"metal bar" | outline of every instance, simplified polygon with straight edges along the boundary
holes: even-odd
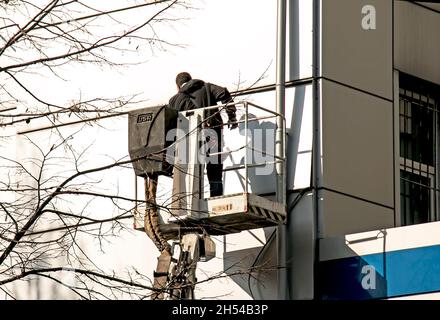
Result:
[[[276,145],[276,155],[282,159],[284,156],[284,122],[283,120],[285,112],[285,80],[286,58],[286,12],[287,0],[277,0],[277,36],[276,59],[276,111],[279,115],[277,118]],[[277,227],[277,239],[278,287],[278,300],[284,300],[288,298],[287,288],[286,255],[287,250],[286,227],[282,225]],[[286,205],[286,192],[284,163],[276,163],[276,170],[277,183],[276,187],[277,201],[284,206]]]
[[[248,166],[243,165],[233,166],[224,168],[223,171],[231,171],[241,169],[245,169],[246,167],[250,168],[255,167],[259,167],[264,166],[268,164],[274,164],[279,163],[284,161],[280,160],[275,160],[277,161],[263,162],[265,163],[251,164],[246,165]]]
[[[408,192],[407,188],[408,184],[404,182],[404,186],[403,190],[404,196],[404,202],[403,215],[401,212],[401,217],[403,217],[403,225],[407,225],[407,214],[408,210],[407,203]],[[408,130],[407,125],[412,123],[412,120],[407,111],[408,105],[408,101],[404,100],[403,103],[403,109],[404,129],[405,134]],[[403,149],[403,154],[405,158],[404,166],[403,170],[407,173],[407,167],[406,160],[409,156],[409,150],[408,152],[409,146],[409,140],[411,137],[405,141]],[[403,172],[400,175],[402,180],[402,178]]]
[[[222,104],[201,108],[199,109],[208,110],[217,108],[221,108],[229,106],[236,106],[240,104],[251,106],[264,111],[272,114],[275,116],[280,116],[284,118],[284,114],[279,113],[279,112],[268,109],[260,106],[254,103],[246,101],[237,101],[237,102]]]
[[[224,108],[230,106],[236,106],[245,103],[242,101],[238,101],[236,102],[228,103],[224,104],[220,104],[209,106],[208,107],[193,109],[196,110],[207,110],[220,108]],[[185,112],[190,112],[194,110],[188,110],[186,111],[182,111]]]
[[[248,102],[248,104],[254,107],[267,112],[273,114],[277,116],[281,116],[284,117],[284,115],[279,113],[276,111],[271,110],[260,106],[251,102]]]
[[[439,175],[437,174],[440,162],[439,159],[440,161],[439,155],[437,151],[439,147],[439,126],[438,109],[438,105],[434,95],[433,100],[433,107],[435,111],[434,115],[435,119],[434,135],[435,141],[434,147],[435,153],[434,161],[435,175],[435,189],[437,189],[439,185]],[[435,220],[439,220],[439,195],[438,191],[435,191],[435,197],[434,195],[435,205]]]
[[[134,179],[135,177],[134,182],[135,182],[134,184],[135,200],[135,209],[134,207],[135,212],[137,212],[138,204],[138,194],[137,177],[135,173],[134,175]]]
[[[278,116],[276,115],[271,115],[269,116],[265,116],[259,117],[248,119],[248,123],[252,121],[264,120],[269,119],[275,118]],[[246,121],[244,120],[238,120],[237,122],[238,124],[243,123]],[[225,125],[217,125],[210,128],[222,127]]]
[[[268,119],[275,118],[278,116],[276,115],[271,115],[269,116],[259,117],[248,119],[248,122],[262,120]],[[237,121],[240,122],[244,122],[244,120],[239,120],[241,121]]]
[[[277,117],[277,115],[273,115],[269,116],[259,117],[248,119],[248,122],[262,120],[269,119]],[[237,123],[243,123],[246,121],[244,120],[241,120],[237,121]]]
[[[429,110],[431,111],[428,112],[432,113],[431,123],[432,133],[432,152],[433,150],[432,158],[433,162],[432,165],[435,169],[437,161],[436,148],[436,114],[435,110]],[[432,204],[431,209],[430,221],[436,221],[436,204],[437,206],[436,197],[436,193],[433,189],[432,191],[431,189],[430,194]],[[435,173],[431,180],[431,186],[434,190],[435,189],[436,185],[436,171]],[[428,92],[427,91],[426,96],[427,100],[426,107],[429,108],[430,104],[430,93]],[[434,106],[433,105],[433,109],[436,107]]]
[[[313,227],[312,231],[313,251],[313,264],[309,267],[313,268],[312,273],[313,282],[309,288],[312,290],[312,295],[314,299],[319,299],[319,293],[322,285],[319,281],[319,273],[317,264],[320,260],[320,245],[319,240],[322,236],[321,230],[323,213],[322,194],[322,181],[323,171],[321,159],[323,154],[322,145],[322,83],[321,79],[322,73],[322,45],[323,41],[322,18],[322,0],[312,0],[313,12],[312,10],[313,22],[312,61],[312,74],[313,78],[312,87],[312,106],[313,110],[312,119],[313,117],[312,126],[313,131],[312,138],[312,173],[311,178],[313,217],[311,217]]]
[[[246,145],[244,158],[245,172],[245,193],[248,193],[248,167],[247,160],[248,146],[247,148],[248,142],[248,102],[245,102],[244,107],[245,105],[245,147]]]
[[[90,118],[64,123],[47,126],[17,132],[17,134],[21,135],[40,131],[52,129],[60,127],[95,121],[99,120],[113,117],[122,116],[128,114],[128,110],[127,112],[122,112],[115,114],[111,114]],[[244,103],[242,100],[237,102],[231,103],[212,106],[204,108],[202,110],[207,110],[212,109],[235,105],[236,106]],[[254,104],[251,104],[255,107],[268,112],[275,115],[273,116],[279,116],[276,112],[270,110],[259,106]],[[14,109],[6,109],[4,110],[0,110],[0,112],[8,111]],[[264,118],[258,118],[257,120],[261,120]],[[271,118],[269,115],[267,118]],[[252,118],[250,121],[254,121]]]
[[[424,122],[426,116],[428,116],[427,111],[422,109],[423,108],[422,106],[421,93],[420,91],[417,97],[419,104],[417,107],[419,111],[419,114],[421,114],[422,121]],[[420,146],[422,146],[423,141],[421,140],[424,140],[428,138],[425,131],[423,135],[421,134],[423,133],[415,131],[419,134],[417,134],[417,139],[416,144]],[[422,152],[423,152],[421,148],[420,147],[418,154],[419,164],[418,162],[420,172],[422,171],[422,167],[421,164],[423,155]],[[423,192],[421,188],[418,188],[419,192]],[[428,212],[428,216],[431,214]],[[429,211],[430,211],[430,206],[429,207]]]
[[[410,155],[411,157],[412,164],[411,165],[412,173],[414,173],[414,159],[415,153],[414,147],[417,143],[416,139],[417,137],[412,134],[411,137],[412,145],[413,143],[412,153],[414,153],[414,154]],[[415,115],[414,114],[412,106],[412,104],[410,104],[411,116]],[[414,91],[411,91],[411,99],[413,102],[414,98]]]
[[[227,151],[213,153],[209,153],[209,156],[214,156],[226,154],[230,154],[238,150],[229,150]]]
[[[277,117],[276,146],[276,155],[282,158],[284,155],[283,149],[284,147],[283,116],[285,112],[285,79],[286,57],[286,0],[278,0],[277,7],[277,45],[276,52],[277,56],[276,67],[276,114],[280,116]],[[283,181],[284,170],[282,165],[278,165],[276,169],[277,178],[277,200],[281,203],[285,204],[285,198],[283,190],[284,188],[282,181]]]
[[[252,94],[261,93],[265,92],[272,91],[275,89],[275,84],[271,84],[267,85],[261,86],[234,91],[230,92],[234,97]],[[305,78],[303,79],[298,79],[286,81],[286,87],[295,87],[303,85],[311,84],[312,82],[312,78]]]
[[[270,85],[262,86],[234,91],[230,92],[235,96],[239,96],[270,91],[275,90],[275,83]],[[303,79],[291,80],[286,82],[286,87],[295,87],[312,83],[312,78],[305,78]],[[104,118],[100,116],[93,118],[89,119],[85,119],[84,122],[93,121],[99,120]],[[45,127],[41,127],[38,131],[46,130],[54,128],[54,126],[49,126]],[[118,116],[121,114],[112,114],[104,117],[113,117]],[[0,112],[9,111],[17,108],[15,106],[14,108],[2,110]],[[70,122],[63,125],[75,124],[75,122]],[[28,133],[29,132],[24,132],[21,134]],[[264,110],[271,111],[266,109],[262,108]],[[128,113],[127,111],[123,114]]]
[[[256,151],[264,155],[272,156],[273,157],[282,161],[285,161],[285,158],[281,158],[274,154],[268,153],[260,149],[254,148],[250,148],[251,150]]]

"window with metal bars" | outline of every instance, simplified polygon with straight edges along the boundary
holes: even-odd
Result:
[[[437,173],[439,162],[438,148],[439,134],[439,118],[440,86],[428,82],[402,73],[399,78],[400,90],[399,94],[400,136],[400,180],[401,224],[408,225],[428,222],[438,220],[439,182]]]

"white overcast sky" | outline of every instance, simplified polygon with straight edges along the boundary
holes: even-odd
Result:
[[[68,81],[40,77],[25,79],[31,82],[34,91],[47,100],[57,103],[67,103],[72,99],[95,97],[111,97],[135,93],[148,100],[146,106],[166,103],[176,90],[174,83],[175,75],[181,71],[187,71],[197,78],[227,86],[231,90],[236,90],[239,79],[243,81],[241,89],[251,85],[269,67],[267,78],[258,84],[273,83],[275,71],[275,55],[276,1],[228,0],[216,0],[200,1],[191,2],[199,9],[175,11],[171,14],[187,19],[155,28],[161,38],[170,42],[184,44],[184,48],[167,46],[165,51],[157,50],[153,52],[146,46],[140,46],[136,59],[146,61],[136,66],[113,68],[106,67],[100,68],[86,64],[67,68],[63,75]],[[139,13],[129,12],[132,19],[143,18],[135,16],[145,14],[141,9]]]

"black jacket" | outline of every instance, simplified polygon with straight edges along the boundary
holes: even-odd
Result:
[[[179,111],[183,111],[215,105],[219,102],[225,104],[233,101],[233,100],[227,88],[222,87],[196,79],[192,79],[181,87],[178,93],[171,98],[169,102],[169,107]],[[205,118],[208,118],[207,125],[213,127],[221,127],[223,124],[222,118],[217,108],[206,111]],[[235,106],[227,106],[226,110],[229,120],[236,121],[235,111],[236,111]]]

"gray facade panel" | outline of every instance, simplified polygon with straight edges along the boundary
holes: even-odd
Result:
[[[289,214],[287,230],[287,237],[288,249],[287,256],[289,275],[289,283],[291,288],[290,299],[313,299],[314,295],[314,263],[315,241],[316,237],[315,230],[315,218],[313,212],[313,194],[311,191],[302,195],[300,199],[298,194],[291,195],[288,200],[289,207],[296,203],[293,209]]]
[[[372,93],[392,100],[392,0],[363,0],[359,1],[347,0],[322,0],[322,76]],[[375,10],[376,29],[366,30],[362,27],[362,20],[369,14],[361,12],[365,6],[373,6]]]
[[[424,79],[440,84],[440,64],[439,60],[440,54],[440,14],[419,6],[403,1],[395,1],[395,67],[399,70]]]
[[[356,199],[329,191],[323,190],[321,194],[322,203],[323,221],[320,237],[325,238],[353,233],[380,229],[394,227],[394,210]]]
[[[393,106],[391,102],[324,80],[322,80],[322,149],[323,187],[351,195],[390,207],[394,206],[393,175]]]

